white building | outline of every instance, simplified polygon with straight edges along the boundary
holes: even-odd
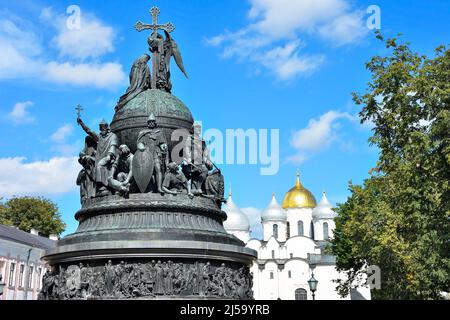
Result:
[[[56,244],[56,235],[49,238],[39,236],[37,231],[32,229],[30,233],[25,232],[9,226],[0,225],[0,275],[5,285],[0,300],[36,300],[42,285],[42,278],[46,271],[46,267],[41,259],[47,249],[53,248]]]
[[[298,174],[295,186],[286,193],[282,205],[279,205],[274,194],[269,205],[261,214],[261,220],[263,228],[263,239],[255,239],[250,237],[250,224],[248,218],[233,202],[231,194],[224,209],[229,218],[223,223],[226,230],[240,239],[250,248],[258,252],[258,258],[251,268],[254,278],[254,284],[253,288],[255,299],[260,300],[308,300],[313,299],[307,282],[313,274],[318,281],[315,299],[320,300],[337,300],[343,299],[337,294],[335,280],[344,276],[335,269],[335,257],[323,252],[333,235],[336,215],[324,192],[321,202],[317,205],[313,194],[301,184]],[[370,299],[370,289],[361,286],[358,290],[354,290],[348,299]]]

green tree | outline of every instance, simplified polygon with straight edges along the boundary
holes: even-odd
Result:
[[[349,275],[348,281],[340,282],[338,287],[342,295],[347,295],[354,282],[363,273],[365,265],[378,265],[381,269],[381,289],[372,291],[374,299],[439,299],[442,291],[450,292],[450,251],[449,244],[450,222],[450,51],[444,46],[437,47],[433,59],[412,52],[408,43],[400,43],[398,38],[386,39],[378,32],[377,37],[384,42],[389,52],[388,56],[375,56],[365,65],[372,74],[372,79],[363,95],[354,94],[354,102],[362,106],[361,122],[373,122],[373,134],[368,141],[379,148],[380,155],[378,163],[362,186],[350,185],[351,194],[346,203],[338,205],[335,234],[332,249],[337,258],[337,267]]]
[[[51,234],[60,235],[65,229],[66,225],[62,220],[57,205],[47,199],[42,198],[24,197],[17,197],[10,199],[0,206],[0,224],[8,225],[17,227],[21,230],[28,232],[32,229],[35,229],[39,231],[41,235],[48,236]]]
[[[2,202],[0,202],[0,224],[9,225],[13,224],[12,223],[12,222],[6,219],[6,208]],[[0,197],[0,201],[2,200]]]

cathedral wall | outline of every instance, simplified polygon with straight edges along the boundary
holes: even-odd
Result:
[[[286,240],[286,222],[280,221],[266,221],[264,222],[263,223],[263,229],[264,241],[268,241],[274,234],[274,225],[278,225],[278,236],[277,240],[281,242],[287,241]]]
[[[267,262],[261,271],[255,262],[251,268],[251,272],[253,272],[254,278],[253,292],[256,300],[276,300],[279,298],[282,300],[295,300],[295,293],[297,289],[301,288],[307,291],[307,300],[312,300],[312,295],[309,289],[308,281],[311,276],[311,272],[308,262],[299,259],[295,259],[287,261],[282,269],[274,262]],[[337,279],[342,276],[337,272],[334,266],[330,265],[318,266],[314,269],[315,278],[319,281],[315,295],[317,300],[349,300],[351,296],[344,298],[340,297],[336,290],[336,284],[332,281]],[[362,293],[367,297],[366,291]]]
[[[227,232],[235,236],[239,239],[245,243],[247,243],[250,239],[250,233],[247,231],[231,231],[233,230]]]
[[[334,265],[318,265],[314,270],[314,276],[318,281],[316,295],[316,300],[350,300],[350,297],[342,298],[336,290],[337,284],[333,280],[340,279],[344,279],[345,275],[341,274],[336,270]]]
[[[246,247],[247,247],[254,250],[258,252],[258,257],[260,254],[261,242],[259,240],[255,239],[251,239],[247,242]]]
[[[263,300],[274,300],[278,299],[280,292],[282,289],[279,282],[280,274],[278,266],[275,262],[267,262],[264,269],[259,272],[259,286],[261,289],[259,292],[259,297],[256,299]]]
[[[283,288],[280,293],[280,298],[283,300],[295,300],[295,291],[299,288],[305,289],[308,293],[308,299],[310,299],[309,293],[309,289],[307,281],[309,278],[309,266],[306,261],[298,260],[291,260],[286,263],[284,268],[280,277],[280,287]]]
[[[324,223],[328,223],[328,229],[329,239],[333,239],[333,232],[335,228],[335,222],[331,219],[317,219],[319,220],[314,220],[314,230],[315,240],[318,241],[327,240],[325,239],[324,238]]]
[[[265,289],[263,288],[261,288],[260,281],[260,273],[258,265],[256,261],[257,260],[255,260],[250,268],[250,271],[253,275],[253,286],[252,288],[255,300],[260,300],[261,293],[260,291]]]
[[[312,212],[312,208],[290,208],[286,210],[287,214],[287,220],[290,226],[290,237],[301,235],[299,233],[298,222],[301,221],[303,222],[303,235],[309,237],[311,230]]]
[[[283,259],[283,253],[286,254],[280,248],[279,242],[272,237],[271,237],[264,247],[263,245],[259,250],[259,254],[258,258],[261,259]]]
[[[285,245],[287,254],[287,259],[288,257],[289,259],[292,252],[292,257],[307,259],[308,252],[309,253],[315,253],[316,246],[314,242],[309,238],[297,236],[291,238],[286,241]]]

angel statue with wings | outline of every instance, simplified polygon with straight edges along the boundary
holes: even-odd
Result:
[[[135,29],[139,32],[146,30],[151,30],[152,32],[148,39],[149,51],[153,54],[151,82],[151,89],[159,89],[171,93],[172,85],[170,79],[170,60],[173,57],[177,65],[186,77],[188,77],[184,67],[182,57],[177,44],[170,34],[176,27],[171,23],[160,24],[158,21],[158,16],[161,12],[157,7],[153,7],[150,11],[152,18],[152,24],[146,24],[139,21],[135,24]],[[165,40],[159,32],[160,30],[165,33]]]
[[[163,90],[170,93],[172,88],[170,77],[170,62],[172,57],[173,57],[177,65],[186,77],[188,77],[184,67],[182,57],[177,44],[166,30],[164,30],[165,35],[165,39],[163,39],[162,35],[156,32],[155,32],[148,38],[149,49],[154,55],[154,62],[153,66],[154,70],[154,80],[152,83],[152,88]]]
[[[159,89],[171,93],[172,88],[170,68],[171,57],[173,57],[177,65],[184,75],[188,78],[187,74],[184,67],[180,51],[177,44],[170,34],[176,27],[171,23],[158,24],[158,16],[160,11],[157,7],[153,7],[150,11],[152,18],[152,24],[145,24],[140,21],[136,23],[135,28],[139,32],[145,30],[152,30],[151,34],[148,38],[149,51],[152,53],[153,57],[151,57],[147,54],[142,55],[134,61],[130,74],[130,85],[125,94],[121,96],[115,108],[117,112],[124,107],[128,102],[132,100],[141,93],[149,89]],[[152,66],[151,75],[148,63],[152,59]],[[157,31],[161,30],[165,33],[165,38]]]

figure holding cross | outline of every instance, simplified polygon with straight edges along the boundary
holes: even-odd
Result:
[[[80,104],[79,103],[75,109],[77,112],[77,119],[80,119],[81,117],[81,111],[82,111],[84,110]]]
[[[145,24],[140,21],[135,24],[135,29],[140,32],[144,30],[152,30],[152,33],[148,39],[149,49],[153,56],[153,61],[151,83],[151,88],[164,90],[170,93],[172,87],[170,79],[170,60],[173,55],[175,61],[182,72],[188,78],[186,71],[185,71],[181,55],[176,42],[171,38],[170,33],[175,30],[175,26],[172,23],[158,24],[158,16],[160,11],[157,7],[153,7],[150,11],[152,18],[152,24]],[[165,33],[166,39],[163,39],[162,35],[158,34],[160,29]]]

